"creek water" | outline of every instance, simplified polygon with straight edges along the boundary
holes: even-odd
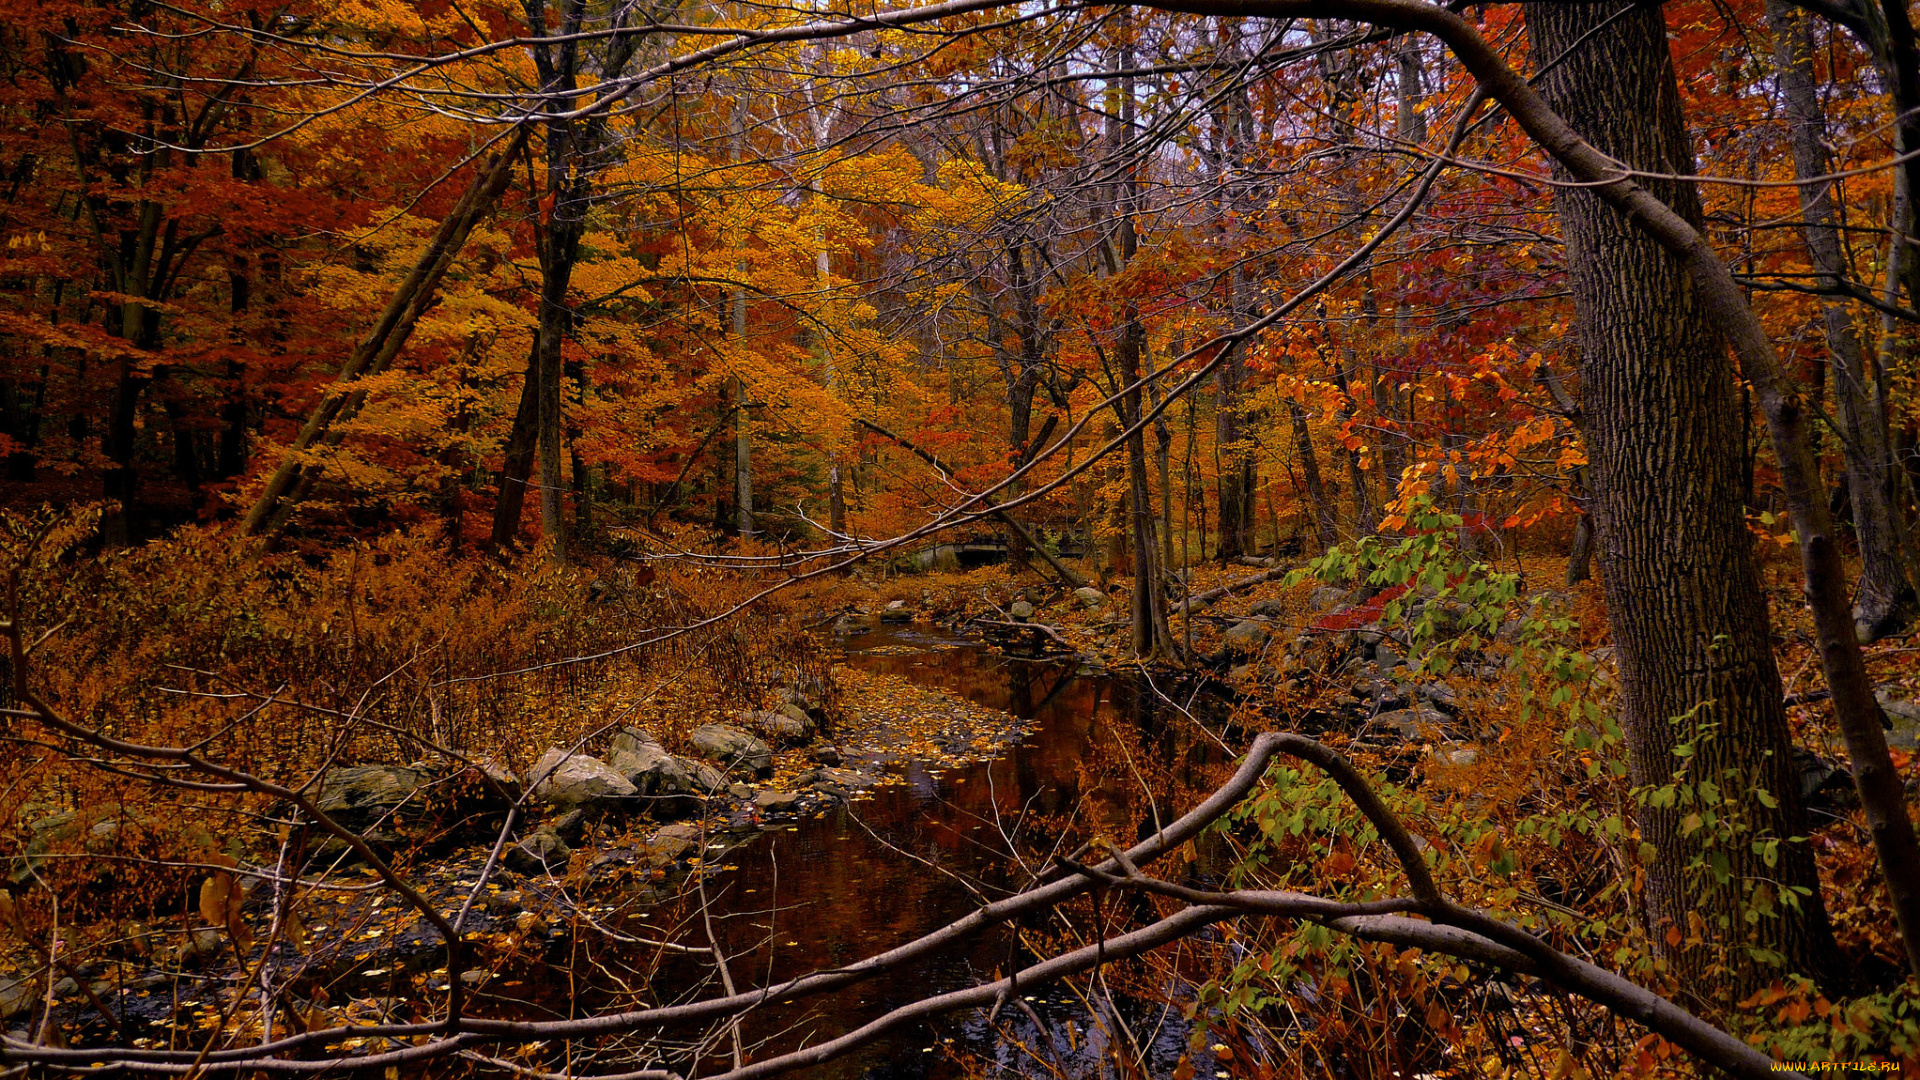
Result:
[[[886,627],[842,640],[847,664],[942,690],[1030,720],[1026,737],[995,760],[941,770],[913,762],[898,767],[905,782],[875,789],[871,796],[773,830],[725,855],[728,868],[705,881],[716,938],[732,956],[731,977],[743,988],[853,961],[913,939],[1027,883],[1056,843],[1064,853],[1097,831],[1130,842],[1153,822],[1177,816],[1224,774],[1225,753],[1198,725],[1146,686],[1112,675],[1078,673],[1072,665],[1007,658],[988,646],[919,628]],[[977,1010],[898,1030],[856,1053],[806,1072],[809,1077],[903,1080],[965,1075],[959,1056],[997,1064],[1001,1075],[1054,1075],[1041,1059],[1083,1076],[1107,1075],[1108,1032],[1071,989],[1052,987],[1034,991],[1028,1011],[1009,1009],[991,1026]],[[957,951],[840,992],[748,1014],[741,1036],[756,1058],[840,1036],[897,1007],[936,993],[977,985],[1033,958],[1007,929],[982,934]],[[1136,995],[1120,1006],[1135,1058],[1151,1076],[1167,1076],[1186,1047],[1187,1027],[1178,1009],[1187,987],[1169,984],[1156,1002]],[[710,1057],[697,1072],[714,1071]]]

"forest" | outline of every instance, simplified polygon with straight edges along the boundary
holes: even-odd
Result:
[[[15,0],[0,37],[0,1074],[608,1080],[1782,1077],[1920,1069],[1920,226],[1920,39],[1906,0],[809,0]]]

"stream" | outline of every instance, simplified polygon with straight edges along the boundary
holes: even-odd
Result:
[[[856,668],[902,677],[1029,720],[1030,728],[1018,745],[992,761],[945,769],[904,764],[904,783],[876,788],[870,797],[776,829],[725,855],[730,869],[707,879],[716,936],[732,956],[734,980],[752,986],[855,960],[914,939],[1027,882],[1034,849],[1062,842],[1067,852],[1097,829],[1127,842],[1182,812],[1224,774],[1225,753],[1194,724],[1134,681],[1106,674],[1078,674],[1073,664],[1012,659],[983,644],[918,627],[886,627],[842,639],[845,661]],[[962,1050],[1002,1066],[1001,1075],[1052,1075],[1038,1061],[1005,1041],[1008,1033],[1084,1076],[1105,1075],[1107,1025],[1094,1023],[1076,993],[1055,985],[1031,995],[1032,1014],[1051,1030],[1040,1033],[1024,1010],[1005,1009],[995,1032],[977,1010],[905,1029],[805,1075],[886,1080],[965,1075],[951,1051]],[[896,1007],[935,993],[973,986],[1032,958],[1002,929],[975,937],[963,950],[842,992],[750,1014],[741,1034],[755,1059],[839,1036]],[[1186,1049],[1188,1028],[1180,1013],[1189,988],[1167,986],[1163,1003],[1129,1000],[1120,1006],[1150,1076],[1167,1076]]]

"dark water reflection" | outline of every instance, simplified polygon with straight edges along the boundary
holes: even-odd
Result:
[[[909,766],[904,785],[882,787],[869,798],[770,833],[726,856],[737,868],[709,879],[716,934],[731,955],[736,983],[753,986],[853,960],[904,943],[1026,883],[1036,850],[1070,849],[1097,832],[1128,841],[1183,810],[1222,777],[1224,755],[1208,736],[1142,686],[1107,675],[1077,675],[1071,666],[1008,659],[987,647],[914,630],[889,628],[845,640],[850,665],[898,676],[1033,720],[1031,732],[1006,755],[992,762],[942,770]],[[997,977],[997,971],[1032,958],[1013,953],[1010,933],[983,934],[959,952],[841,993],[751,1014],[742,1031],[747,1044],[764,1041],[754,1058],[837,1037],[902,1004]],[[915,1027],[806,1075],[823,1077],[926,1078],[961,1075],[940,1041],[946,1040],[1026,1073],[976,1012]],[[1035,1004],[1068,1058],[1080,1057],[1097,1076],[1098,1034],[1089,1042],[1086,1010],[1058,990],[1037,994]],[[1169,1021],[1164,1009],[1134,1003],[1132,1019],[1154,1075],[1167,1075],[1184,1045],[1184,1027]],[[902,644],[926,651],[891,655],[867,651]],[[1043,1045],[1049,1038],[1018,1019]]]

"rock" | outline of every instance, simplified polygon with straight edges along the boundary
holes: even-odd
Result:
[[[742,783],[735,782],[731,784],[728,789],[729,794],[735,799],[746,800],[751,798],[754,794],[753,789]]]
[[[691,744],[701,756],[719,763],[727,770],[743,769],[762,779],[772,774],[772,750],[765,742],[736,727],[709,723],[694,730],[690,738]]]
[[[687,767],[696,791],[709,795],[723,791],[730,785],[722,771],[705,762],[682,760],[683,765]]]
[[[1108,598],[1105,593],[1089,585],[1075,590],[1073,595],[1089,610],[1096,610],[1105,606]]]
[[[799,793],[787,791],[763,790],[754,795],[754,806],[763,813],[789,812],[797,808],[802,797]]]
[[[628,726],[611,739],[608,764],[632,785],[638,797],[648,801],[649,808],[659,816],[673,816],[696,809],[694,782],[684,762],[668,753],[648,732]]]
[[[863,773],[837,768],[822,768],[812,770],[807,782],[810,787],[842,795],[871,787],[878,782],[875,778]]]
[[[508,867],[523,874],[534,876],[557,873],[566,869],[572,851],[556,832],[543,827],[511,846],[504,855]]]
[[[1463,767],[1475,764],[1478,759],[1478,749],[1473,747],[1465,747],[1446,750],[1436,747],[1431,754],[1436,762],[1458,767]]]
[[[734,719],[741,727],[756,730],[771,743],[783,746],[804,744],[812,736],[812,725],[803,712],[798,720],[783,712],[746,710],[734,714]]]
[[[1032,619],[1036,610],[1033,605],[1023,600],[1016,602],[1010,606],[1008,610],[1011,617],[1014,621],[1024,622]]]
[[[701,830],[698,825],[682,823],[668,826],[656,833],[650,842],[651,847],[658,853],[669,860],[677,860],[689,854],[700,840]]]
[[[40,999],[34,979],[6,979],[0,981],[0,1020],[11,1020],[29,1013]]]
[[[1416,692],[1419,696],[1438,708],[1452,712],[1458,709],[1458,695],[1448,684],[1437,682],[1427,682],[1419,685]]]
[[[903,607],[891,608],[882,612],[880,616],[880,623],[896,625],[912,623],[913,619],[913,613]]]
[[[1792,758],[1798,778],[1801,798],[1804,805],[1829,809],[1858,804],[1852,774],[1841,765],[1827,760],[1807,749],[1797,745],[1792,748]]]
[[[350,830],[362,832],[382,821],[396,817],[416,815],[424,809],[425,789],[433,778],[427,771],[410,768],[384,765],[359,765],[332,768],[323,776],[314,800],[315,807]]]
[[[559,747],[551,747],[528,772],[527,787],[534,798],[562,810],[625,804],[638,794],[637,789],[621,773],[599,758],[583,754],[569,754]]]
[[[797,686],[783,686],[776,689],[776,696],[783,704],[792,706],[808,717],[817,718],[824,714],[824,709],[817,698]]]
[[[1876,699],[1881,707],[1889,729],[1886,735],[1888,746],[1910,752],[1920,749],[1920,700],[1901,699],[1894,695],[1894,687],[1880,687],[1875,690]]]
[[[1250,607],[1249,612],[1250,616],[1283,617],[1287,612],[1287,605],[1281,599],[1267,599],[1254,602]]]
[[[1394,649],[1383,642],[1376,645],[1373,651],[1374,662],[1384,671],[1389,671],[1407,665],[1407,660]]]
[[[1434,738],[1450,718],[1438,711],[1423,706],[1379,713],[1373,720],[1377,725],[1397,731],[1401,737],[1410,741]]]
[[[1230,652],[1243,653],[1258,652],[1266,643],[1269,636],[1269,630],[1263,622],[1253,619],[1246,619],[1234,625],[1223,637],[1223,644]]]
[[[896,599],[888,603],[887,610],[892,610],[896,611],[905,609],[907,605],[905,599]]]
[[[1334,585],[1323,585],[1313,590],[1309,597],[1309,605],[1316,610],[1329,610],[1345,602],[1349,591]]]
[[[552,831],[569,846],[579,846],[585,837],[590,815],[586,809],[575,809],[561,815],[543,827]]]
[[[821,743],[810,748],[809,753],[812,760],[820,764],[828,766],[837,766],[843,763],[844,757],[839,748],[831,744]]]
[[[217,958],[225,948],[225,938],[219,931],[209,928],[189,930],[186,940],[175,957],[182,967],[195,968],[208,964]]]

